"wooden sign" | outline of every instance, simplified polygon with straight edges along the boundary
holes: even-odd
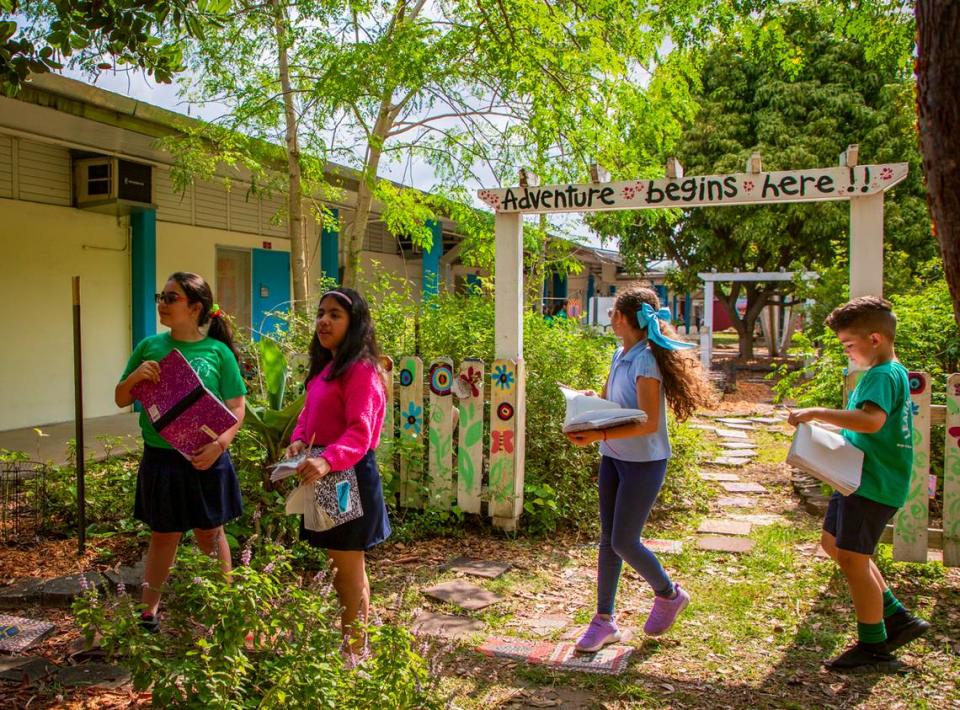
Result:
[[[583,212],[624,209],[671,208],[841,200],[881,193],[902,181],[908,174],[908,163],[823,168],[762,173],[744,173],[602,183],[485,189],[478,192],[479,198],[499,213],[538,213]]]

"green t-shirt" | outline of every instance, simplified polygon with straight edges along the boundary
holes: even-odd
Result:
[[[909,394],[908,372],[899,362],[891,361],[873,367],[863,374],[849,398],[847,409],[860,409],[869,401],[887,413],[886,421],[880,430],[871,434],[859,433],[843,430],[843,436],[864,453],[862,480],[856,494],[883,504],[899,508],[905,503],[910,487],[913,459],[913,437],[912,404]]]
[[[221,341],[208,337],[196,342],[177,341],[167,332],[144,338],[135,348],[120,379],[124,380],[142,363],[149,360],[158,361],[175,349],[180,351],[206,387],[223,401],[247,394],[236,358],[229,348]],[[156,431],[146,413],[141,411],[139,421],[145,445],[161,448],[172,448]]]

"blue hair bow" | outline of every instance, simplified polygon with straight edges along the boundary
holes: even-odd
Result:
[[[665,308],[655,311],[652,306],[647,303],[643,303],[641,308],[637,313],[637,320],[640,327],[647,330],[648,339],[659,347],[669,350],[677,350],[695,348],[695,344],[671,339],[662,334],[659,325],[660,320],[669,321],[671,316],[669,309]]]

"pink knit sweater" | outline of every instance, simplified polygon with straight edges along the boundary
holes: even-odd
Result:
[[[321,373],[310,381],[306,388],[305,403],[290,441],[300,441],[326,447],[323,456],[334,471],[344,470],[355,464],[370,450],[378,445],[385,414],[385,394],[382,380],[376,367],[366,361],[353,364],[341,377],[331,381],[324,379],[333,364],[328,364]]]

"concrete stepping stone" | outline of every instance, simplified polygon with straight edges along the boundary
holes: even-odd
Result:
[[[700,471],[699,476],[702,480],[718,482],[730,482],[739,481],[740,477],[736,474],[719,472],[720,473]]]
[[[716,431],[717,427],[710,425],[697,423],[689,424],[690,427],[701,430],[706,431]]]
[[[81,578],[85,578],[88,585],[96,588],[102,593],[106,588],[106,580],[96,572],[86,572],[82,574],[71,575],[53,579],[46,582],[43,587],[42,596],[42,602],[43,606],[69,608],[75,598],[83,593],[83,588],[81,584]]]
[[[609,674],[620,674],[625,668],[632,651],[630,647],[610,645],[593,654],[577,654],[573,643],[566,642],[556,643],[503,637],[489,639],[476,649],[481,653],[491,657],[505,658],[559,669]]]
[[[755,514],[732,513],[728,515],[730,519],[747,522],[751,524],[763,527],[775,524],[781,524],[786,525],[790,522],[781,515],[765,513]]]
[[[720,484],[727,492],[734,493],[766,493],[767,491],[763,486],[754,482],[721,482]]]
[[[0,588],[0,609],[20,609],[40,602],[44,584],[43,580],[36,578],[23,578],[6,587]]]
[[[643,545],[655,553],[668,554],[681,554],[683,547],[683,542],[679,540],[651,539],[642,540]]]
[[[739,554],[750,552],[753,548],[755,544],[753,540],[741,537],[717,536],[705,536],[697,539],[697,547],[702,550],[709,551],[729,552]]]
[[[447,562],[444,569],[460,572],[491,579],[497,578],[510,569],[511,565],[505,562],[473,559],[464,557],[456,557]]]
[[[463,616],[443,614],[437,614],[430,612],[422,612],[414,621],[411,629],[414,633],[418,633],[455,639],[468,637],[483,630],[484,624],[478,620]]]
[[[726,428],[719,428],[715,430],[717,435],[723,438],[743,440],[749,440],[748,436],[744,431]]]
[[[740,496],[726,496],[718,498],[717,504],[722,507],[732,507],[751,508],[756,505],[756,500],[752,498]]]
[[[702,522],[697,531],[699,533],[705,534],[728,535],[739,535],[744,536],[749,535],[752,528],[751,523],[743,521],[728,519],[709,519]]]
[[[64,686],[87,686],[106,689],[114,689],[131,681],[129,672],[118,666],[102,663],[93,662],[80,665],[63,667],[58,671],[55,681]]]
[[[44,657],[20,656],[18,657],[0,658],[0,679],[20,683],[32,684],[52,674],[57,670],[57,666],[48,662]]]
[[[143,579],[145,563],[144,558],[132,566],[122,566],[117,570],[108,570],[103,573],[115,592],[121,581],[126,588],[139,590]]]
[[[525,619],[520,621],[523,628],[536,635],[543,636],[548,636],[567,627],[569,621],[567,618],[559,616],[545,616],[532,619]]]
[[[756,429],[755,425],[747,423],[742,424],[728,423],[723,425],[729,429],[737,430],[742,431],[755,431]]]
[[[723,424],[730,425],[751,425],[751,420],[743,418],[717,418],[716,421]]]
[[[0,651],[11,653],[21,653],[36,645],[53,632],[56,628],[55,624],[45,621],[0,614]]]
[[[730,441],[722,441],[720,443],[721,447],[728,449],[751,450],[756,451],[756,444],[752,442]]]
[[[766,425],[778,425],[783,422],[783,418],[769,417],[754,417],[750,419],[750,421],[761,424]]]
[[[740,467],[751,463],[749,458],[735,457],[721,456],[706,462],[708,465]]]
[[[467,610],[479,610],[498,602],[503,601],[501,597],[479,586],[460,580],[455,580],[443,583],[421,590],[424,595],[445,602],[453,604]]]

